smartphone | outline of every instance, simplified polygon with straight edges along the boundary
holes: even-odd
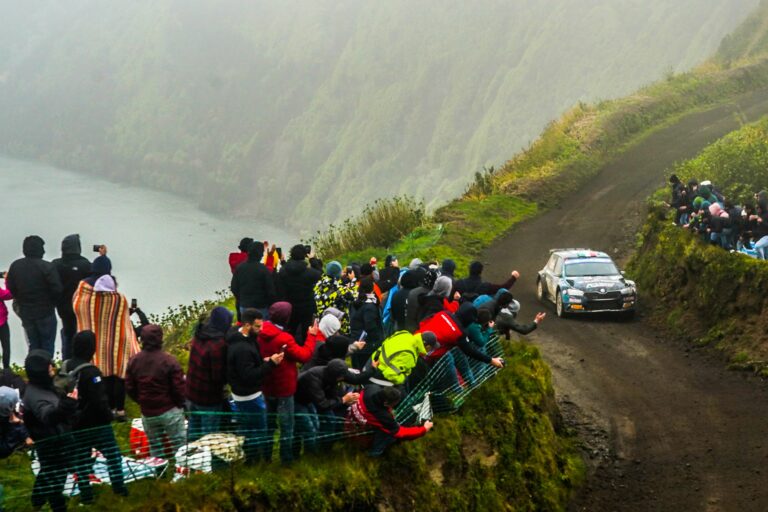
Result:
[[[358,341],[365,341],[367,337],[367,333],[366,331],[362,331]]]
[[[6,277],[6,273],[7,273],[6,271],[2,271],[1,273],[0,271],[0,279],[5,279]]]
[[[133,298],[132,300],[131,298],[131,309],[137,309],[137,299]]]
[[[287,348],[287,344],[283,344],[281,347],[281,348],[280,352],[283,353],[285,352]]]
[[[100,245],[96,244],[98,245],[93,245],[93,252],[97,253],[100,252],[100,249],[102,245]]]

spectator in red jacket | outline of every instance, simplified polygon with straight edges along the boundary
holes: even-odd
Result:
[[[389,386],[383,387],[376,384],[368,384],[360,394],[358,400],[349,410],[348,421],[357,425],[374,428],[373,443],[369,451],[369,455],[374,457],[381,456],[389,446],[400,440],[411,440],[424,436],[433,426],[432,421],[427,421],[421,426],[406,427],[399,424],[394,417],[392,410],[400,401],[402,397],[401,393],[397,388]]]
[[[142,423],[150,445],[150,454],[154,457],[168,458],[184,443],[186,435],[183,410],[184,404],[184,374],[177,360],[162,350],[163,334],[162,327],[155,325],[147,325],[141,331],[142,351],[131,358],[128,364],[126,379],[126,390],[129,396],[139,404],[142,416]],[[163,442],[166,436],[173,452],[166,455]]]
[[[220,414],[223,409],[225,398],[224,388],[227,382],[227,343],[225,339],[232,324],[233,315],[227,308],[219,306],[213,309],[207,320],[199,322],[190,346],[190,355],[186,383],[186,394],[188,409],[190,413],[188,429],[188,440],[193,441],[207,434],[220,431]]]
[[[282,464],[290,464],[294,457],[293,434],[295,422],[294,417],[294,396],[297,387],[298,365],[308,362],[311,358],[315,347],[315,340],[318,328],[316,324],[311,327],[306,341],[303,346],[298,345],[292,335],[285,331],[285,327],[289,324],[292,308],[288,302],[277,302],[269,308],[269,321],[264,322],[258,337],[259,348],[262,357],[268,358],[277,353],[283,352],[285,356],[283,360],[262,383],[262,390],[266,401],[268,416],[267,435],[271,447],[265,451],[272,454],[271,446],[274,433],[279,425],[280,431],[280,456]]]

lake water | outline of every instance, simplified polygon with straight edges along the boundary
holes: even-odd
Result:
[[[227,261],[229,253],[236,250],[240,239],[245,236],[273,241],[286,248],[294,244],[297,238],[283,230],[259,222],[224,218],[206,213],[187,200],[160,192],[118,184],[35,163],[0,158],[0,187],[3,193],[2,206],[3,210],[0,246],[0,270],[6,270],[12,261],[22,256],[22,243],[25,236],[35,234],[45,239],[46,259],[51,260],[60,256],[61,239],[68,234],[80,233],[84,257],[93,260],[92,245],[107,244],[119,289],[130,299],[135,297],[146,314],[165,312],[167,307],[215,297],[216,291],[228,288],[231,275]],[[19,319],[11,311],[12,361],[21,363],[26,354],[26,346]]]

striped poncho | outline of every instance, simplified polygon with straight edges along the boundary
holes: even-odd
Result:
[[[140,351],[138,340],[130,319],[130,314],[127,299],[121,294],[117,292],[96,292],[93,286],[82,280],[79,285],[73,297],[73,307],[77,320],[77,331],[90,330],[94,332],[96,337],[96,349],[93,361],[104,376],[116,376],[120,378],[125,378],[127,366],[129,359]]]

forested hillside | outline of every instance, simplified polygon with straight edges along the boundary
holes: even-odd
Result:
[[[46,160],[79,170],[187,194],[207,208],[234,211],[310,228],[357,211],[369,200],[406,191],[434,204],[459,193],[480,167],[501,162],[534,139],[544,124],[577,101],[619,96],[670,71],[689,68],[713,52],[720,40],[750,12],[757,0],[604,1],[532,0],[461,2],[376,2],[372,0],[253,2],[244,0],[187,2],[179,0],[127,2],[92,0],[42,1],[5,5],[0,27],[0,151],[11,155]]]

